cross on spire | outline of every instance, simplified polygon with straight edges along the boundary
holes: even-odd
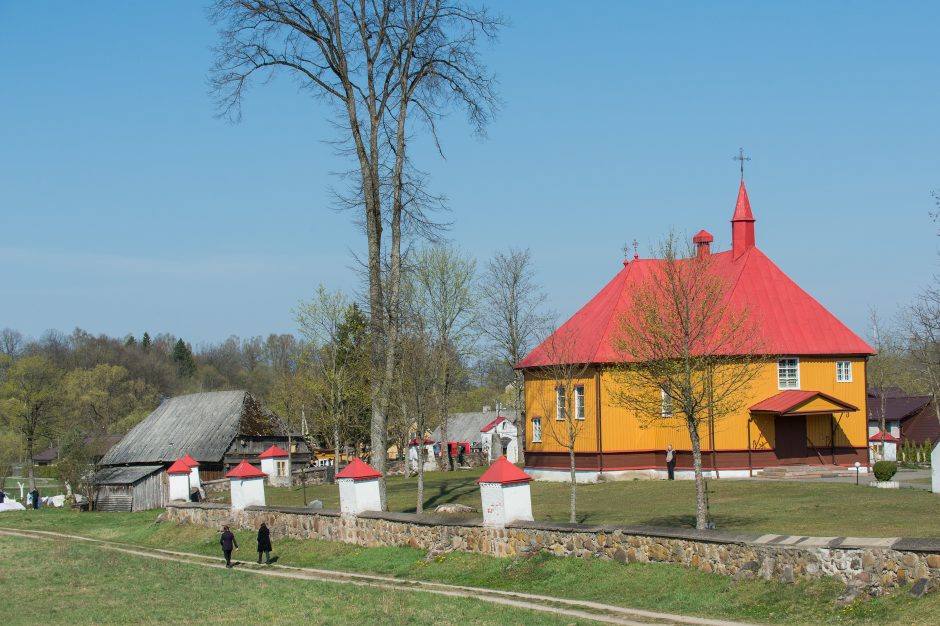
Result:
[[[750,161],[751,159],[750,157],[746,157],[744,154],[743,148],[739,148],[739,155],[733,157],[731,159],[740,161],[740,166],[741,178],[743,182],[744,176],[744,161]]]

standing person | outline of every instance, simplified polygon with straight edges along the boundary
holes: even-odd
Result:
[[[265,523],[261,523],[258,533],[257,538],[258,564],[261,564],[262,553],[266,554],[265,564],[271,564],[271,559],[270,554],[273,548],[271,543],[269,530]]]
[[[40,494],[38,490],[39,489],[35,489],[30,492],[30,495],[32,499],[32,508],[36,510],[40,509]]]
[[[4,503],[6,495],[5,492],[0,489],[0,504]]]
[[[229,526],[225,525],[221,535],[220,542],[225,559],[227,568],[232,568],[231,556],[233,549],[238,551],[238,544],[234,534],[230,530]]]
[[[668,476],[668,480],[674,480],[674,474],[676,463],[676,453],[674,449],[672,444],[668,444],[666,450],[666,461]]]

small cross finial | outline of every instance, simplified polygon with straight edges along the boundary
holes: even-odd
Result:
[[[739,148],[739,155],[733,157],[731,159],[740,161],[740,166],[741,178],[743,182],[744,176],[744,161],[750,161],[751,159],[750,157],[746,157],[744,154],[743,148]]]
[[[632,243],[633,244],[634,256],[633,255],[634,260],[638,259],[638,251],[637,253],[638,247],[638,243],[636,239],[634,239]]]

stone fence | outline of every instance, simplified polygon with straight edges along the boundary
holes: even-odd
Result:
[[[254,530],[264,521],[270,529],[272,538],[321,539],[365,546],[408,546],[421,549],[459,550],[500,557],[528,557],[542,551],[560,557],[612,559],[621,562],[653,562],[678,564],[703,571],[743,578],[757,578],[787,582],[832,577],[874,596],[886,589],[925,578],[933,586],[940,584],[940,539],[873,539],[842,537],[802,537],[640,526],[593,525],[520,521],[497,528],[485,526],[481,519],[457,520],[451,517],[384,512],[364,512],[356,516],[328,510],[252,506],[235,512],[221,504],[173,502],[167,508],[162,520],[219,528],[223,524]]]

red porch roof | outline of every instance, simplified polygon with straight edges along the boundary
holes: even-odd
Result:
[[[822,398],[836,406],[837,410],[850,411],[858,411],[857,407],[822,392],[806,390],[786,390],[759,402],[748,409],[752,412],[778,414],[788,414],[799,413],[798,408],[817,398]]]
[[[888,433],[879,432],[869,438],[869,442],[898,442],[899,438],[894,436]]]

